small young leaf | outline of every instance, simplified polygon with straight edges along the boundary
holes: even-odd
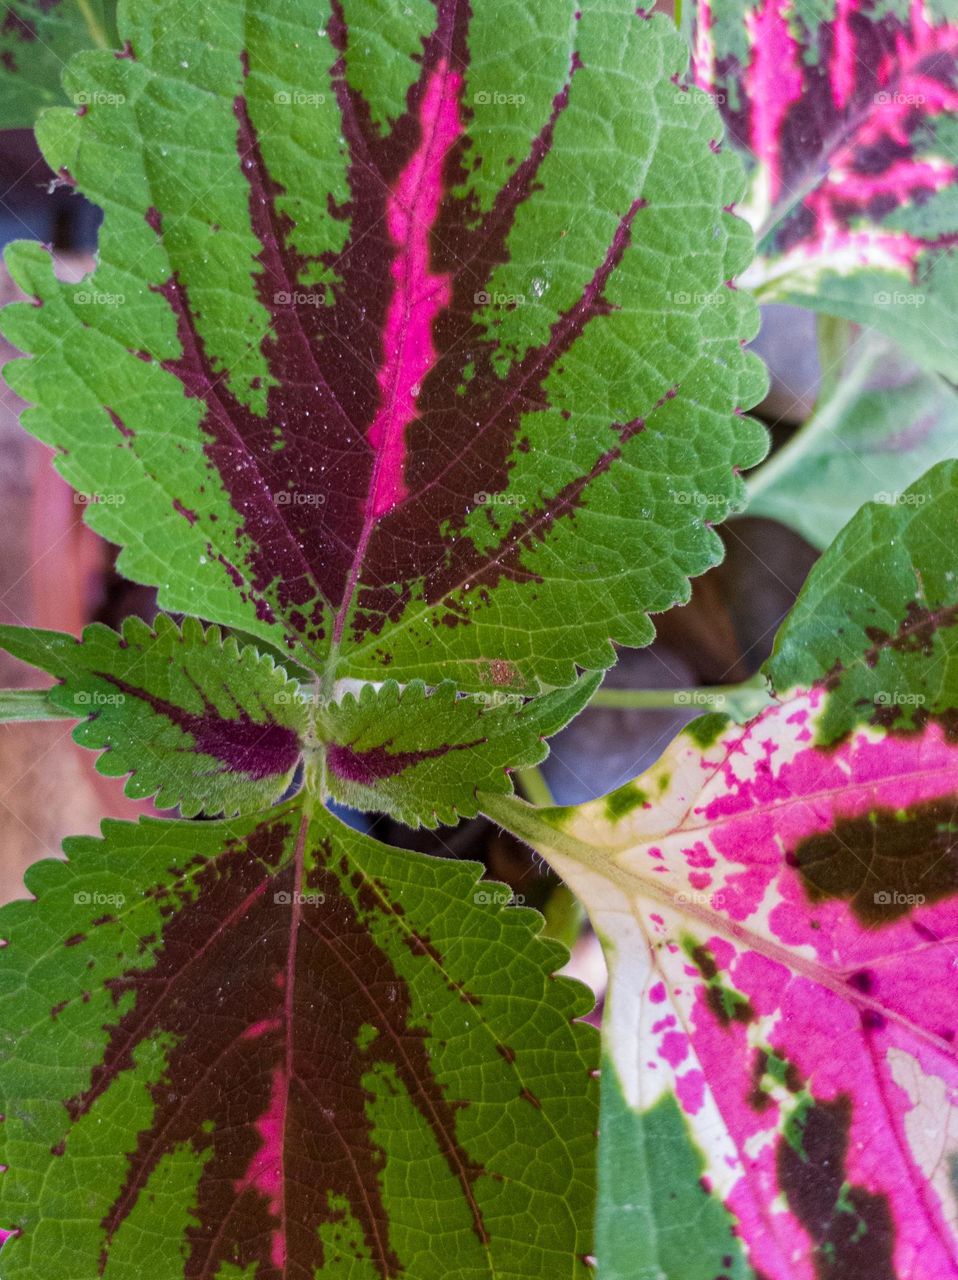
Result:
[[[722,548],[711,526],[742,500],[741,470],[762,458],[765,432],[742,414],[763,392],[759,362],[742,348],[758,324],[753,300],[729,284],[749,263],[749,228],[726,210],[742,193],[740,165],[715,142],[720,123],[709,105],[676,103],[673,82],[686,66],[687,48],[663,16],[647,21],[625,0],[577,11],[563,0],[517,0],[508,13],[517,38],[504,44],[501,4],[369,7],[291,0],[281,21],[253,20],[240,0],[223,0],[201,14],[193,0],[141,0],[120,15],[125,55],[83,54],[70,63],[68,91],[93,86],[100,97],[85,114],[45,112],[38,134],[48,160],[105,209],[97,271],[81,285],[57,283],[43,248],[21,244],[8,256],[12,273],[35,301],[6,308],[3,328],[15,345],[40,357],[8,366],[10,383],[37,406],[24,424],[59,450],[58,468],[88,499],[88,523],[124,548],[118,563],[127,577],[158,584],[165,606],[249,631],[324,674],[326,687],[342,678],[453,681],[462,689],[504,688],[532,694],[613,662],[612,641],[644,645],[653,635],[647,615],[688,598],[688,578],[716,562]],[[676,186],[676,164],[695,177]]]
[[[582,899],[606,948],[611,977],[603,1024],[605,1051],[597,1256],[604,1280],[659,1274],[669,1280],[705,1280],[718,1274],[769,1280],[958,1275],[958,990],[953,978],[958,922],[957,582],[949,566],[958,520],[958,464],[942,464],[910,488],[897,505],[864,507],[816,567],[768,665],[780,700],[742,727],[712,715],[689,724],[651,771],[579,810],[533,810],[513,798],[481,798],[483,810],[530,839]]]
[[[331,743],[326,750],[326,781],[333,797],[356,808],[384,810],[410,826],[447,824],[478,813],[477,791],[511,793],[508,769],[536,764],[548,754],[544,739],[557,732],[584,707],[602,679],[598,672],[580,680],[574,687],[545,694],[525,704],[517,694],[457,696],[455,685],[448,681],[429,692],[420,681],[401,688],[393,680],[377,688],[365,684],[358,697],[348,694],[342,702],[319,706],[316,731]]]
[[[958,296],[958,199],[958,22],[951,0],[913,0],[892,5],[882,0],[825,0],[823,4],[784,3],[780,0],[698,0],[693,38],[695,82],[718,101],[734,143],[752,166],[751,190],[744,209],[757,232],[760,253],[744,282],[762,286],[763,297],[793,302],[883,329],[920,361],[958,377],[953,321]]]
[[[299,760],[308,715],[297,686],[271,660],[211,627],[206,632],[197,620],[186,618],[181,631],[172,620],[160,614],[153,630],[136,617],[125,620],[122,636],[100,623],[87,626],[80,641],[66,634],[0,625],[0,648],[58,678],[60,684],[49,691],[49,700],[68,717],[82,719],[72,735],[80,745],[102,751],[96,767],[109,777],[129,774],[125,794],[140,799],[155,796],[159,808],[180,806],[184,813],[230,814],[257,809],[283,796]]]
[[[479,867],[385,848],[323,814],[309,821],[293,803],[250,818],[218,823],[106,823],[104,840],[69,840],[69,861],[34,864],[26,880],[39,901],[12,903],[1,912],[0,1022],[5,1032],[0,1074],[0,1225],[15,1235],[2,1246],[4,1280],[47,1280],[51,1277],[330,1277],[363,1280],[439,1280],[446,1276],[584,1279],[594,1191],[594,1032],[575,1020],[589,1007],[585,988],[551,976],[565,949],[535,936],[536,915],[500,905],[475,885]]]
[[[958,394],[938,375],[922,371],[904,357],[888,339],[873,333],[860,339],[833,394],[773,460],[750,477],[747,514],[769,516],[790,526],[822,551],[866,501],[897,503],[906,487],[934,464],[958,453]]]
[[[77,51],[112,42],[115,32],[115,0],[32,0],[7,0],[0,30],[0,129],[32,127],[41,108],[65,102],[61,79],[67,63]],[[88,91],[77,90],[71,100],[80,108],[93,101]]]

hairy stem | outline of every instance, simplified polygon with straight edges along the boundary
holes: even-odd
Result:
[[[768,704],[771,699],[762,676],[760,675],[740,684],[679,689],[601,689],[595,695],[587,706],[638,710],[661,709],[675,710],[687,708],[702,711],[714,711],[726,713],[734,718],[749,717]]]
[[[530,766],[516,771],[515,775],[517,784],[521,792],[530,803],[539,806],[548,806],[554,803],[550,789],[539,768],[535,766]]]
[[[49,696],[49,690],[29,690],[8,689],[0,691],[0,722],[23,722],[80,719],[84,715],[81,709],[75,714],[68,713],[52,703]]]

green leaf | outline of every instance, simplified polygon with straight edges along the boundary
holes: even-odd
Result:
[[[0,1223],[16,1234],[3,1245],[4,1280],[47,1280],[51,1277],[302,1276],[428,1280],[584,1278],[594,1191],[594,1032],[577,1020],[589,1006],[585,987],[550,976],[568,953],[536,934],[541,918],[527,909],[503,908],[475,886],[479,867],[386,848],[322,813],[310,819],[290,803],[251,818],[215,823],[106,823],[104,840],[71,839],[66,863],[47,861],[31,867],[27,883],[39,900],[9,904],[2,912],[0,1123]]]
[[[297,684],[257,651],[187,618],[181,631],[172,620],[160,614],[153,630],[138,618],[126,619],[121,635],[99,623],[87,627],[80,642],[70,635],[0,625],[0,648],[56,677],[60,682],[47,696],[63,717],[81,719],[72,736],[80,745],[103,752],[96,762],[100,772],[110,776],[130,775],[124,790],[133,799],[153,798],[161,809],[179,805],[187,816],[200,812],[232,814],[259,808],[281,797],[292,780],[309,718]]]
[[[0,129],[31,127],[42,108],[64,102],[65,96],[61,88],[61,78],[68,61],[77,51],[98,46],[104,48],[115,41],[115,0],[7,0],[0,32]],[[93,102],[89,91],[76,88],[70,96],[74,104],[81,108]]]
[[[824,741],[834,741],[856,726],[870,724],[900,731],[921,729],[931,717],[954,718],[958,700],[958,575],[955,568],[955,549],[958,536],[958,463],[945,461],[896,495],[894,503],[871,503],[862,508],[817,563],[779,633],[765,671],[779,693],[823,683],[830,693],[818,729]]]
[[[792,527],[813,545],[823,550],[867,500],[895,504],[905,487],[936,463],[958,452],[958,395],[938,376],[922,371],[905,359],[891,342],[877,334],[866,334],[858,341],[833,394],[775,457],[749,478],[747,514],[769,516]]]
[[[557,732],[583,708],[601,682],[599,672],[581,679],[574,687],[545,694],[524,704],[520,694],[458,695],[454,684],[447,681],[430,691],[419,681],[402,688],[393,680],[377,688],[365,684],[357,696],[349,692],[340,703],[322,704],[317,710],[316,733],[331,744],[325,753],[326,784],[333,797],[356,808],[384,810],[411,826],[449,824],[478,813],[477,792],[512,793],[512,782],[506,770],[536,764],[548,755],[544,739]]]
[[[613,643],[646,644],[654,633],[647,615],[688,599],[689,578],[716,563],[722,547],[711,526],[743,501],[740,471],[762,458],[765,432],[742,414],[763,392],[760,363],[742,347],[758,326],[754,301],[727,284],[749,264],[749,228],[726,209],[743,193],[739,162],[715,144],[720,122],[709,104],[677,102],[673,80],[684,72],[688,51],[665,17],[645,20],[624,0],[580,13],[559,0],[516,0],[507,11],[491,0],[455,7],[289,2],[280,18],[229,0],[201,12],[192,0],[143,0],[120,15],[128,57],[84,53],[71,62],[66,88],[99,94],[86,113],[47,111],[38,132],[47,159],[105,211],[96,272],[80,285],[57,283],[43,248],[20,244],[8,254],[12,273],[35,302],[8,307],[3,330],[31,358],[8,366],[9,382],[35,406],[26,426],[58,450],[57,468],[87,499],[87,522],[123,549],[118,566],[131,579],[158,584],[164,606],[247,631],[320,674],[327,695],[341,678],[452,681],[462,690],[536,693],[613,662]]]

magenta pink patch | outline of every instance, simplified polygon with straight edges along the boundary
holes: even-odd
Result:
[[[283,1189],[283,1146],[289,1082],[285,1069],[279,1066],[274,1070],[269,1108],[254,1125],[262,1140],[262,1145],[253,1157],[244,1177],[235,1184],[235,1190],[239,1193],[251,1188],[257,1191],[268,1201],[270,1214],[282,1225],[283,1215],[282,1193]],[[284,1269],[286,1257],[286,1243],[284,1224],[272,1232],[271,1259],[277,1269]]]
[[[705,1096],[705,1075],[698,1069],[686,1072],[676,1080],[676,1094],[680,1105],[686,1114],[693,1116],[697,1114],[704,1104]]]
[[[660,1056],[672,1067],[676,1068],[683,1062],[688,1055],[689,1049],[687,1036],[680,1032],[670,1031],[663,1036],[659,1047]]]
[[[435,224],[443,193],[443,169],[447,156],[462,132],[458,103],[462,77],[441,60],[427,82],[420,107],[421,143],[398,179],[387,205],[387,227],[398,252],[390,270],[394,287],[383,332],[384,358],[379,372],[380,408],[367,436],[378,455],[369,500],[373,517],[382,516],[407,495],[404,473],[407,429],[417,415],[416,404],[422,381],[437,360],[432,330],[437,315],[451,301],[451,277],[430,270],[430,234]]]
[[[850,101],[854,91],[856,79],[856,61],[857,57],[854,37],[849,20],[851,15],[857,8],[857,0],[836,0],[836,7],[833,29],[834,46],[830,69],[830,76],[833,99],[838,110],[843,110]]]
[[[781,183],[779,151],[782,125],[790,109],[802,96],[802,72],[799,46],[789,30],[785,14],[786,0],[766,0],[761,9],[746,14],[746,25],[752,44],[752,59],[746,75],[746,84],[750,100],[764,105],[764,109],[753,112],[752,148],[769,173],[769,199],[773,203],[780,195]]]
[[[272,1018],[268,1019],[263,1019],[247,1027],[242,1034],[242,1038],[247,1040],[260,1038],[260,1037],[278,1029],[282,1024],[280,1018]]]

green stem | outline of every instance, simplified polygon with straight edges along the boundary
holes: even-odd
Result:
[[[820,381],[815,410],[823,408],[836,392],[843,374],[853,338],[853,324],[846,319],[819,313],[816,317],[816,333],[820,371]]]
[[[83,17],[87,30],[92,42],[97,48],[105,50],[111,46],[104,28],[95,15],[89,0],[77,0],[78,7]]]
[[[563,883],[559,883],[548,898],[544,908],[545,924],[542,931],[544,935],[564,944],[570,951],[578,940],[586,917],[582,904],[570,888]]]
[[[588,705],[594,707],[641,710],[654,709],[667,709],[671,710],[687,708],[703,712],[714,711],[726,713],[736,717],[741,715],[750,716],[769,703],[770,698],[763,678],[759,675],[749,681],[737,684],[680,689],[653,689],[649,690],[603,689],[597,692]]]
[[[535,766],[530,766],[517,771],[516,778],[520,790],[529,802],[538,806],[548,807],[554,803],[551,792],[539,768]]]
[[[48,690],[29,690],[7,689],[0,691],[0,722],[23,722],[80,719],[80,715],[67,713],[51,702]]]
[[[848,408],[862,392],[872,371],[872,361],[863,359],[856,362],[838,382],[832,394],[783,447],[746,480],[749,504],[787,473],[808,449],[822,437],[834,429]]]

